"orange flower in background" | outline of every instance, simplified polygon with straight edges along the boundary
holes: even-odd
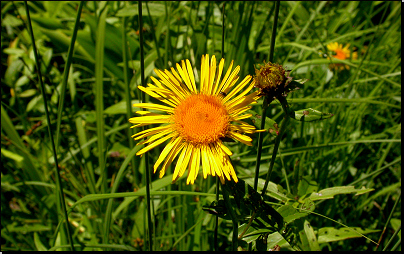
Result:
[[[350,44],[347,44],[344,48],[342,44],[338,44],[337,42],[332,42],[327,45],[327,49],[333,53],[332,57],[335,58],[342,60],[350,59],[351,55],[351,51],[349,48]],[[341,63],[338,63],[334,64],[330,64],[330,68],[333,69],[339,70],[341,71],[345,69],[349,70],[350,66]],[[352,59],[356,60],[358,57],[357,52],[353,52],[352,55]]]
[[[217,68],[215,55],[209,61],[209,55],[202,56],[199,92],[197,88],[190,60],[182,61],[182,65],[176,64],[178,73],[173,67],[169,70],[154,70],[161,80],[151,77],[154,85],[149,83],[147,87],[137,86],[140,90],[166,104],[142,103],[135,104],[132,106],[154,110],[153,112],[145,111],[136,111],[141,116],[128,119],[130,123],[135,124],[132,128],[155,124],[161,125],[137,133],[132,136],[136,141],[148,137],[145,141],[137,143],[147,145],[135,155],[141,155],[166,141],[169,141],[154,164],[154,173],[162,163],[159,176],[163,177],[168,166],[178,157],[172,180],[176,181],[188,169],[187,184],[193,184],[202,165],[204,179],[207,175],[218,176],[223,184],[225,179],[239,182],[229,157],[232,153],[222,142],[222,138],[230,138],[251,146],[252,138],[243,134],[251,134],[258,131],[251,125],[241,120],[251,117],[251,114],[240,115],[252,107],[248,105],[256,102],[259,97],[257,91],[247,95],[254,87],[255,81],[249,83],[252,78],[249,74],[236,86],[240,69],[238,65],[232,72],[233,60],[222,80],[224,60],[222,58]],[[167,114],[160,114],[159,111]]]

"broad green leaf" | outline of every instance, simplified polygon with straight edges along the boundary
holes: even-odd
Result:
[[[42,243],[40,240],[39,236],[37,232],[34,232],[34,239],[35,247],[36,247],[38,251],[47,251],[47,249]]]
[[[280,190],[278,185],[270,181],[268,183],[267,189],[265,194],[280,201],[286,202],[286,201],[290,199]],[[259,192],[261,192],[265,184],[265,180],[260,178],[258,179],[257,190]],[[254,182],[254,178],[247,178],[249,179],[245,179],[245,182],[252,186],[253,186]]]
[[[265,120],[265,125],[264,129],[267,130],[274,136],[278,135],[279,131],[278,125],[275,121],[268,117],[266,117]],[[263,115],[261,115],[250,109],[245,112],[253,115],[250,118],[253,123],[258,130],[259,128],[260,130],[262,121],[261,122],[262,116]]]
[[[45,17],[44,16],[40,14],[35,14],[37,15],[31,15],[31,19],[34,21],[43,28],[54,30],[57,29],[65,27],[63,25],[58,19]]]
[[[291,205],[284,205],[277,209],[277,210],[282,216],[284,219],[285,223],[290,223],[297,219],[304,217],[308,215],[308,213],[300,212],[295,208]]]
[[[299,110],[294,112],[294,115],[290,116],[294,119],[300,121],[309,122],[313,121],[322,120],[329,118],[333,116],[333,114],[329,113],[323,113],[317,110],[311,109],[313,108],[309,108],[307,109]]]
[[[304,230],[307,237],[308,241],[311,251],[320,251],[319,243],[317,240],[316,236],[312,227],[308,221],[306,219],[304,222]]]
[[[313,201],[325,199],[329,199],[334,198],[335,195],[342,194],[347,194],[356,193],[356,195],[359,195],[367,193],[372,191],[375,189],[367,189],[364,187],[361,189],[357,189],[356,190],[354,186],[338,186],[340,187],[335,187],[324,189],[318,192],[314,192],[310,195],[310,199]]]
[[[35,89],[28,89],[24,91],[19,94],[19,96],[24,98],[25,97],[30,97],[36,94],[37,94],[37,90]]]
[[[333,227],[325,227],[319,229],[317,235],[318,233],[318,243],[322,243],[338,241],[344,240],[352,238],[358,238],[363,236],[360,234],[367,234],[372,233],[379,232],[382,230],[366,229],[362,229],[358,227],[347,228],[343,228],[337,229]]]
[[[150,16],[155,16],[160,17],[165,15],[165,5],[161,3],[147,3],[150,11]],[[117,16],[119,17],[130,16],[130,17],[138,15],[138,6],[139,5],[135,4],[134,5],[128,6],[118,11],[116,15]],[[142,10],[147,10],[146,5],[145,3],[142,3]],[[145,11],[143,11],[143,15],[145,15]]]
[[[13,232],[25,234],[31,232],[51,231],[51,227],[40,224],[25,224],[21,226],[17,226],[17,222],[12,223],[14,224],[8,225],[7,224],[7,228],[9,232]]]
[[[1,154],[8,158],[9,158],[19,163],[20,161],[21,163],[24,159],[23,157],[6,149],[2,147],[1,152]]]
[[[126,101],[121,101],[105,109],[104,112],[106,114],[114,115],[117,114],[126,114],[127,112],[126,105]],[[140,103],[142,101],[136,100],[132,100],[131,103],[131,105],[136,103]],[[133,110],[133,107],[132,108]]]

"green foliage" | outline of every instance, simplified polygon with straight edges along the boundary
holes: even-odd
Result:
[[[208,1],[142,2],[143,28],[139,28],[138,2],[85,2],[78,21],[78,2],[28,1],[28,5],[39,59],[35,59],[24,2],[2,1],[1,61],[3,70],[1,76],[1,238],[2,250],[69,250],[72,245],[78,250],[147,250],[149,229],[152,233],[153,250],[230,250],[237,245],[239,249],[262,250],[401,250],[401,4],[397,2],[352,2],[348,1],[306,2],[280,1],[277,34],[272,34],[275,12],[274,2],[260,1],[212,2]],[[264,105],[262,98],[247,112],[252,117],[246,120],[260,129],[263,115],[266,111],[260,163],[257,170],[258,133],[252,135],[252,148],[226,139],[226,145],[232,152],[231,160],[239,179],[239,183],[227,182],[221,187],[229,196],[216,195],[216,179],[210,176],[205,180],[200,173],[194,185],[186,185],[183,177],[172,184],[171,167],[161,180],[146,165],[153,165],[164,146],[149,151],[149,161],[134,155],[143,147],[134,145],[129,136],[142,130],[138,128],[131,129],[127,119],[140,109],[127,106],[141,101],[141,94],[137,87],[141,82],[140,46],[144,49],[144,71],[147,83],[156,75],[153,69],[169,69],[182,60],[189,58],[199,83],[201,54],[208,54],[226,58],[225,69],[233,59],[235,66],[240,65],[240,78],[254,74],[254,66],[268,60],[272,37],[276,39],[272,62],[283,65],[290,73],[296,88],[285,97]],[[337,42],[358,53],[358,58],[336,59],[326,45]],[[47,123],[36,64],[41,72],[50,119]],[[61,189],[65,195],[69,229],[65,228],[60,196]],[[48,126],[53,130],[59,166],[55,164]],[[150,201],[146,196],[145,177],[150,172]],[[148,228],[146,210],[151,208],[153,229]],[[330,64],[349,66],[342,71],[331,68]],[[221,51],[223,21],[225,31],[224,52]],[[144,43],[139,44],[139,29],[143,29]],[[62,186],[57,185],[57,166],[60,173]],[[78,37],[74,40],[75,23]],[[69,232],[74,242],[69,242]]]

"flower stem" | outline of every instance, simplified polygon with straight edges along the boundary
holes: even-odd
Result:
[[[233,227],[232,244],[232,251],[237,251],[238,243],[238,221],[234,210],[230,202],[229,194],[226,188],[223,188],[223,185],[222,188],[223,196],[227,210],[230,214],[230,216],[232,220]]]
[[[288,124],[290,120],[289,108],[286,100],[282,95],[277,98],[280,102],[282,106],[283,110],[285,114],[284,120],[282,121],[279,133],[275,140],[275,143],[273,152],[269,168],[267,174],[264,186],[261,195],[264,195],[268,186],[269,181],[272,171],[276,157],[282,137],[286,130]]]
[[[145,155],[145,179],[146,190],[147,212],[148,234],[148,247],[149,251],[152,251],[152,234],[151,211],[151,207],[150,186],[149,161],[149,157],[147,153]],[[139,12],[138,16],[139,20],[139,35],[140,51],[140,55],[141,61],[140,59],[141,69],[141,80],[142,86],[145,86],[144,65],[144,59],[143,38],[143,34],[142,5],[142,1],[138,1],[138,8]],[[145,95],[146,94],[142,93],[142,101],[144,104],[145,100]]]
[[[269,50],[268,60],[273,63],[273,57],[275,45],[276,31],[278,20],[279,9],[280,1],[276,1],[275,4],[275,10],[274,23],[271,37],[270,52]],[[259,133],[258,149],[257,150],[256,168],[254,180],[254,190],[257,191],[258,178],[259,172],[260,163],[262,148],[263,137],[263,133]],[[265,129],[265,123],[266,113],[268,106],[272,100],[270,101],[269,102],[267,97],[264,97],[263,108],[261,123],[261,129]]]

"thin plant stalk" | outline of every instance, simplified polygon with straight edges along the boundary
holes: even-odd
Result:
[[[272,62],[273,60],[274,50],[275,46],[276,32],[278,20],[279,9],[280,1],[276,1],[275,4],[275,10],[274,23],[272,32],[271,39],[270,49],[268,57],[268,61]],[[256,167],[254,179],[254,190],[257,190],[258,181],[260,164],[261,160],[262,146],[264,133],[260,131],[259,135],[257,153],[256,163]],[[265,129],[265,123],[266,113],[268,106],[270,102],[267,97],[264,97],[263,108],[261,123],[261,129]]]
[[[67,84],[68,78],[69,76],[70,68],[73,56],[74,47],[76,40],[77,33],[80,21],[81,12],[84,5],[85,1],[80,1],[78,9],[75,23],[73,31],[72,37],[68,51],[66,62],[63,75],[62,82],[62,87],[59,102],[57,117],[56,138],[56,147],[59,148],[60,140],[59,140],[61,121],[62,117],[62,113],[64,102]]]
[[[122,41],[123,63],[123,67],[124,77],[126,104],[127,110],[126,114],[128,119],[132,117],[132,110],[131,101],[130,86],[128,74],[129,67],[128,66],[128,59],[127,57],[128,53],[127,40],[126,29],[127,21],[126,17],[122,17]],[[135,168],[135,159],[136,158],[132,157],[131,161],[132,175],[139,179],[139,173]],[[132,137],[130,129],[127,129],[127,134],[129,142],[129,147],[134,147],[134,141]]]
[[[270,177],[273,169],[274,164],[282,137],[285,132],[287,128],[287,126],[290,120],[290,116],[288,107],[287,102],[285,98],[281,96],[280,95],[277,99],[279,100],[282,106],[283,110],[285,114],[284,120],[282,121],[279,133],[276,138],[273,153],[272,155],[270,164],[268,169],[266,178],[264,186],[261,194],[264,195],[268,186]]]
[[[222,16],[222,34],[221,53],[223,59],[224,57],[224,49],[225,31],[225,3],[223,3]],[[218,246],[218,223],[219,217],[217,216],[215,216],[215,222],[214,241],[214,247],[216,251],[219,251]],[[216,177],[216,200],[219,200],[219,190],[220,192],[219,183],[219,177]]]
[[[157,40],[155,31],[152,31],[152,34],[156,49],[158,58],[157,58],[156,62],[160,63],[158,64],[161,65],[163,60],[162,60],[159,48],[159,44]],[[151,26],[153,30],[156,27],[153,24],[152,15],[151,17],[147,1],[145,3],[147,10],[149,18],[150,23],[150,27]],[[157,67],[161,67],[163,66],[159,66]]]
[[[391,219],[397,205],[401,198],[401,193],[400,191],[398,198],[397,198],[395,203],[386,222],[381,235],[379,239],[378,243],[375,249],[376,252],[382,240],[383,236],[386,231]],[[383,251],[385,251],[393,239],[400,229],[399,227],[384,248]],[[401,228],[401,225],[400,226]]]
[[[222,191],[225,204],[227,209],[230,214],[230,215],[232,222],[233,227],[232,242],[232,251],[237,251],[238,243],[238,220],[236,216],[235,212],[230,202],[230,198],[227,189],[222,187]]]
[[[51,141],[54,159],[55,160],[57,185],[60,195],[61,206],[64,218],[66,225],[67,234],[70,244],[71,250],[74,251],[73,241],[69,226],[68,217],[66,209],[66,205],[64,197],[63,186],[62,186],[57,156],[55,144],[51,127],[51,123],[49,115],[46,96],[45,92],[45,88],[42,80],[42,76],[40,66],[39,59],[35,42],[34,35],[31,22],[27,1],[24,1],[24,3],[26,10],[28,25],[33,47],[34,54],[38,75],[39,81],[41,88],[42,97],[43,97],[45,113],[47,120],[48,133],[50,137]]]
[[[145,179],[146,192],[147,212],[148,234],[148,245],[149,251],[152,251],[152,231],[151,210],[151,206],[150,208],[151,201],[150,192],[149,157],[147,153],[146,153],[144,157],[145,157]],[[139,12],[138,16],[139,22],[139,35],[140,51],[141,79],[141,83],[145,88],[144,62],[144,58],[143,37],[143,33],[142,28],[143,30],[142,8],[142,1],[138,1],[138,8]],[[144,103],[146,102],[146,98],[144,93],[142,93],[142,102]],[[144,130],[147,127],[143,127]]]

